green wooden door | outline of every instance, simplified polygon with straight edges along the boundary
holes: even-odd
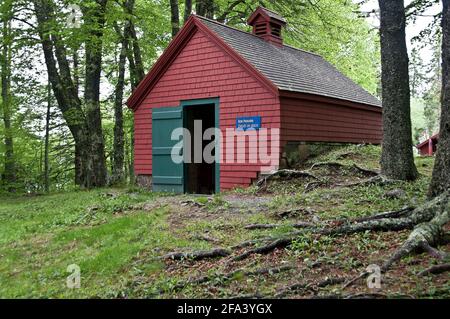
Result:
[[[165,192],[184,193],[184,166],[182,162],[178,164],[173,161],[171,156],[173,147],[180,141],[171,141],[171,135],[174,129],[183,128],[183,111],[182,107],[167,107],[165,108],[154,108],[152,112],[152,151],[153,190],[157,192]]]

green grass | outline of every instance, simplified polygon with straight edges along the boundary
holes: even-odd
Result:
[[[258,291],[270,294],[295,281],[316,281],[332,275],[356,274],[368,264],[380,262],[394,245],[399,245],[407,234],[371,233],[356,234],[350,237],[316,236],[307,233],[298,237],[288,249],[267,255],[257,255],[245,262],[229,268],[223,260],[164,262],[157,257],[173,251],[186,251],[219,247],[227,248],[250,239],[281,236],[293,231],[292,224],[296,221],[319,222],[358,217],[420,204],[424,201],[433,166],[433,158],[415,158],[421,177],[413,183],[401,182],[384,186],[351,187],[347,188],[321,187],[304,194],[304,181],[300,180],[274,182],[269,188],[271,194],[257,193],[256,187],[213,196],[171,196],[136,190],[106,189],[91,191],[79,191],[39,196],[0,196],[0,298],[68,298],[175,297],[193,298],[204,297],[228,297]],[[314,162],[338,161],[350,165],[354,163],[367,168],[379,169],[380,148],[373,146],[349,146],[335,149],[314,159]],[[390,288],[389,294],[401,291],[416,295],[427,291],[430,296],[447,296],[443,282],[423,278],[413,287],[417,272],[423,269],[425,263],[397,272],[399,284]],[[284,263],[294,263],[307,270],[252,278],[238,276],[225,282],[218,274],[238,269],[253,269],[276,266]],[[66,288],[67,266],[77,264],[81,270],[81,289]],[[210,284],[189,286],[176,293],[173,289],[176,284],[187,279],[207,274],[215,278]],[[314,213],[284,219],[275,216],[279,211],[305,207]],[[243,226],[257,224],[280,224],[276,229],[248,230]],[[385,197],[386,192],[397,188],[404,190],[405,198],[391,199]],[[335,174],[345,179],[348,172],[342,171]],[[216,242],[205,241],[202,236],[213,238]],[[321,262],[321,267],[313,268],[316,262]],[[325,173],[318,169],[315,174]]]
[[[2,262],[0,266],[0,298],[31,297],[98,297],[114,296],[128,279],[131,273],[133,260],[139,259],[141,253],[157,256],[154,248],[159,247],[162,251],[189,245],[189,243],[173,237],[166,223],[167,211],[163,208],[150,211],[133,210],[133,205],[151,200],[156,196],[149,193],[136,193],[130,194],[120,191],[113,197],[106,196],[107,190],[100,190],[89,192],[79,192],[32,197],[2,197],[0,201],[0,254]],[[69,274],[66,270],[70,264],[76,264],[81,268],[82,288],[71,290],[66,287],[66,279]],[[154,260],[145,267],[150,272],[160,270],[162,266]]]

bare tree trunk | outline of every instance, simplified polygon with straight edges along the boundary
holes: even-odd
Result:
[[[126,35],[129,39],[129,49],[127,53],[127,57],[129,62],[130,69],[131,85],[132,91],[134,91],[145,76],[144,66],[143,66],[141,50],[139,44],[136,34],[136,32],[133,21],[129,20],[128,21],[129,26],[126,31]],[[134,121],[133,119],[130,135],[130,164],[129,168],[130,182],[131,185],[134,185],[135,176],[134,175]],[[131,16],[134,11],[134,0],[128,0],[125,5],[126,12]]]
[[[47,107],[46,119],[45,134],[44,159],[44,186],[45,192],[49,192],[50,188],[49,171],[50,173],[49,160],[49,145],[50,131],[51,109],[51,98],[52,100],[51,91],[51,87],[50,80],[48,84]]]
[[[88,187],[104,186],[106,182],[106,168],[103,145],[103,138],[101,130],[101,120],[99,104],[99,89],[101,66],[102,27],[104,23],[104,13],[106,0],[94,7],[90,7],[84,23],[95,24],[91,35],[92,39],[86,43],[86,78],[85,85],[86,111],[83,110],[71,72],[70,65],[68,61],[66,49],[58,35],[59,31],[55,15],[55,3],[51,0],[33,0],[38,26],[38,31],[42,46],[49,79],[59,108],[75,142],[75,164],[76,174],[75,181],[79,186]]]
[[[392,179],[403,180],[415,180],[418,175],[414,162],[411,124],[410,105],[409,62],[406,43],[405,28],[406,22],[404,0],[379,0],[381,19],[381,39],[382,73],[383,119],[383,146],[381,162],[382,174]]]
[[[215,7],[214,0],[197,0],[196,7],[196,13],[201,16],[203,16],[210,19],[214,19]]]
[[[73,63],[74,73],[74,84],[77,96],[78,96],[80,83],[79,76],[79,60],[78,51],[75,50],[73,54]]]
[[[115,90],[115,104],[114,108],[115,112],[114,139],[113,160],[112,179],[112,183],[121,183],[124,179],[124,140],[123,117],[123,99],[125,83],[125,78],[126,64],[128,45],[128,39],[125,35],[127,24],[124,29],[124,34],[119,34],[122,38],[119,60],[118,78]]]
[[[133,21],[129,19],[125,22],[127,22],[127,26],[125,29],[124,36],[128,38],[128,43],[129,41],[127,56],[129,62],[130,68],[130,76],[132,80],[132,91],[137,88],[140,82],[145,76],[144,68],[143,66],[141,50],[138,41]],[[125,11],[129,16],[133,16],[135,1],[133,0],[127,0],[124,5]]]
[[[4,140],[5,146],[4,173],[4,182],[7,184],[10,191],[14,191],[14,184],[16,180],[16,172],[14,154],[13,136],[11,123],[12,101],[10,89],[11,89],[11,50],[12,38],[11,29],[12,7],[12,0],[6,0],[1,7],[2,33],[2,48],[0,64],[1,70],[1,95],[2,101],[3,117],[5,136]]]
[[[442,82],[441,111],[440,132],[438,146],[432,180],[429,191],[429,196],[434,197],[444,192],[450,188],[450,0],[443,0],[442,32],[443,36],[442,43]]]
[[[178,33],[180,29],[179,10],[178,0],[170,0],[171,14],[171,21],[172,33],[172,37],[175,37],[177,33]]]
[[[86,130],[89,135],[90,145],[90,152],[87,157],[88,163],[85,169],[87,174],[86,185],[87,188],[96,187],[101,187],[107,185],[107,173],[103,134],[102,127],[100,105],[100,83],[102,59],[103,33],[105,18],[107,0],[95,0],[95,6],[89,6],[83,9],[84,22],[90,27],[90,38],[85,42],[86,50],[86,70],[84,98],[85,98]]]
[[[184,19],[184,24],[188,20],[192,12],[192,0],[185,0],[185,4]]]

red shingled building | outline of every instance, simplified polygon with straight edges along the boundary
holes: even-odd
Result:
[[[420,155],[423,156],[433,156],[435,153],[437,149],[437,145],[439,137],[439,134],[437,134],[417,145],[416,147],[418,150]]]
[[[170,151],[174,145],[170,138],[172,130],[178,126],[192,128],[194,120],[201,119],[209,126],[224,130],[237,126],[239,121],[249,119],[259,128],[279,129],[271,132],[271,145],[276,147],[275,151],[279,166],[280,157],[288,143],[314,142],[363,143],[380,144],[382,136],[382,113],[380,101],[344,75],[318,55],[291,47],[283,44],[282,29],[286,22],[282,17],[275,13],[259,7],[247,22],[254,28],[252,33],[244,32],[193,14],[126,103],[135,113],[135,172],[141,184],[152,184],[155,190],[200,193],[211,193],[251,184],[265,170],[261,162],[200,164],[171,164]],[[237,153],[249,154],[249,147],[237,148],[222,139],[222,152],[228,153],[232,148]]]

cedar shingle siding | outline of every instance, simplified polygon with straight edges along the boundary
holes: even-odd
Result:
[[[274,137],[281,145],[276,154],[279,158],[286,143],[309,141],[321,142],[380,143],[382,131],[381,110],[379,101],[338,71],[320,56],[285,46],[281,47],[267,42],[254,35],[233,29],[200,17],[192,16],[185,26],[129,100],[128,104],[135,112],[135,171],[137,175],[152,175],[152,109],[162,107],[176,107],[184,100],[220,98],[220,129],[234,128],[238,116],[261,116],[263,128],[280,128],[280,135]],[[220,168],[220,188],[224,190],[239,186],[248,186],[257,178],[263,166],[259,164],[235,164],[221,163]],[[234,151],[238,153],[249,153],[248,147]],[[229,148],[224,140],[224,151]]]

